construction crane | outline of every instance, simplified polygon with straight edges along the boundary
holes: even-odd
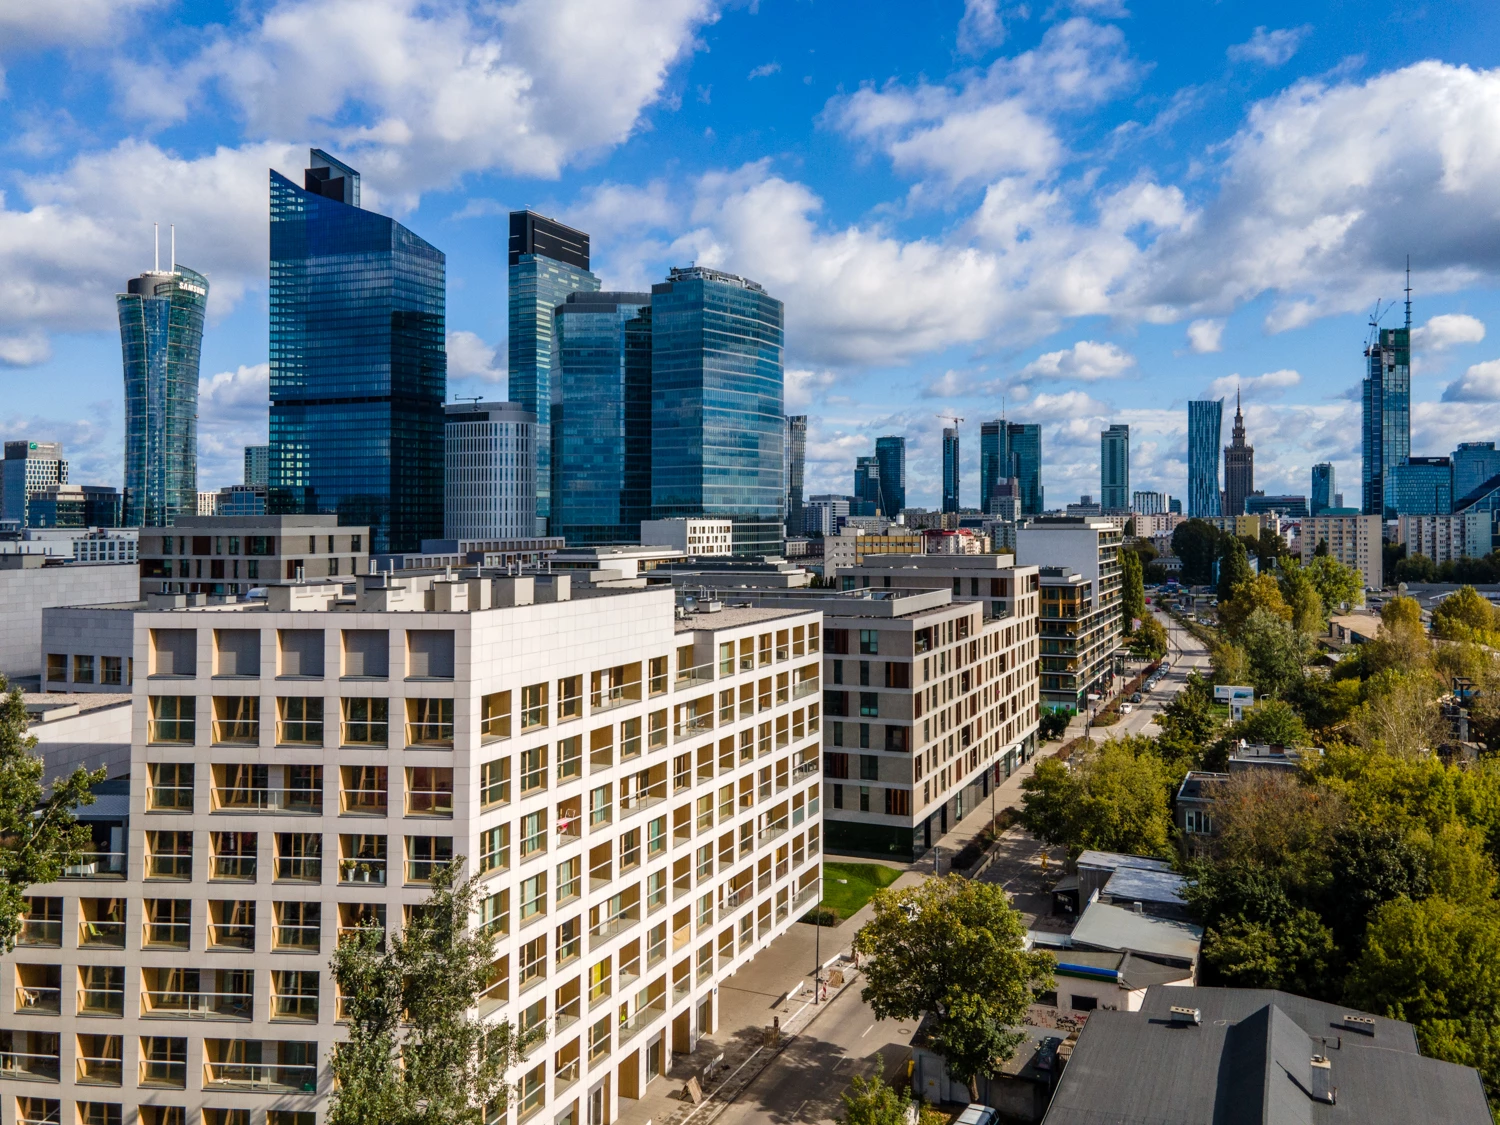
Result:
[[[955,430],[957,429],[959,424],[965,420],[964,418],[955,416],[936,415],[940,420],[947,421],[951,421],[954,425]]]

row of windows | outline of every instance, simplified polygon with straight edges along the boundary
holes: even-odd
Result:
[[[145,1019],[208,1019],[252,1021],[256,1018],[255,970],[234,968],[203,969],[175,967],[143,967],[136,973],[140,999],[139,1016]],[[120,966],[80,965],[65,974],[65,965],[22,962],[15,963],[15,1013],[28,1015],[59,1016],[65,1011],[89,1018],[124,1018],[126,1010],[127,970]],[[272,970],[267,1012],[261,1015],[273,1022],[319,1022],[320,972],[301,970]],[[69,996],[63,982],[76,983]]]
[[[64,1121],[62,1104],[58,1099],[30,1096],[16,1097],[16,1120],[19,1125],[60,1125]],[[123,1125],[123,1106],[119,1103],[95,1101],[77,1101],[74,1105],[77,1125]],[[184,1106],[139,1105],[139,1125],[187,1125],[187,1112]],[[210,1108],[202,1110],[202,1125],[251,1125],[251,1111],[247,1109]],[[313,1111],[267,1110],[266,1125],[314,1125],[316,1115]]]
[[[261,699],[257,696],[216,696],[206,701],[213,745],[259,745],[261,736]],[[390,742],[390,699],[361,697],[340,699],[339,740],[343,746],[386,747]],[[453,699],[409,698],[405,700],[405,746],[416,748],[452,749],[454,738]],[[198,696],[148,696],[148,741],[153,744],[194,744],[198,736]],[[276,700],[275,739],[277,745],[324,745],[325,700],[320,697],[280,697]]]
[[[324,839],[322,833],[272,833],[271,875],[274,883],[317,885],[324,883]],[[242,831],[208,831],[209,847],[207,877],[211,882],[256,883],[260,874],[258,833]],[[388,885],[387,836],[366,834],[338,834],[337,881],[340,885]],[[196,833],[179,830],[147,830],[144,878],[153,881],[188,881],[192,880]],[[446,836],[405,836],[404,863],[398,874],[406,885],[425,885],[454,859],[453,838]],[[85,855],[82,868],[111,862],[123,874],[123,856],[96,851]],[[85,877],[92,873],[84,869],[76,874]],[[69,868],[64,877],[75,875]]]

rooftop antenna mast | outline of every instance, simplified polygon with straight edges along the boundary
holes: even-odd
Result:
[[[159,223],[153,223],[154,241],[154,261],[153,272],[159,272]]]
[[[170,235],[171,272],[176,273],[175,262],[175,223],[169,226]]]
[[[1406,261],[1405,314],[1405,326],[1408,331],[1411,329],[1412,319],[1412,311],[1410,277],[1410,257],[1408,253]]]

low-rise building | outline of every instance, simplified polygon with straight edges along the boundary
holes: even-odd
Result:
[[[42,529],[65,529],[81,531],[91,528],[114,528],[120,525],[123,512],[123,499],[119,491],[112,486],[72,484],[65,483],[49,485],[30,494],[27,507],[27,526]]]
[[[252,517],[205,516],[179,517],[172,528],[142,528],[139,545],[139,598],[154,594],[201,594],[217,597],[239,597],[269,583],[329,578],[348,578],[369,572],[369,536],[367,527],[341,526],[336,515],[296,514]]]
[[[1325,514],[1302,519],[1300,530],[1300,558],[1304,565],[1311,561],[1321,544],[1327,544],[1328,554],[1337,561],[1360,572],[1365,590],[1379,591],[1383,583],[1383,529],[1381,515],[1333,515]]]
[[[43,671],[39,641],[43,631],[43,612],[50,607],[135,601],[138,596],[138,573],[136,565],[125,563],[78,564],[39,554],[0,554],[0,673],[11,679],[40,676]]]
[[[824,576],[831,579],[843,575],[872,558],[889,555],[903,556],[923,553],[925,546],[924,534],[915,530],[898,530],[894,524],[888,534],[871,534],[859,528],[845,527],[840,533],[824,536]]]
[[[733,553],[733,521],[703,517],[680,517],[664,519],[644,520],[640,523],[640,544],[647,546],[660,546],[673,548],[689,558],[727,556]]]

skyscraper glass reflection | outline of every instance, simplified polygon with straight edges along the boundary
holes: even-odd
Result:
[[[906,506],[905,473],[905,438],[901,436],[881,436],[876,439],[875,454],[879,466],[881,505],[882,514],[895,518]]]
[[[1123,512],[1129,510],[1130,491],[1130,469],[1129,426],[1125,424],[1114,424],[1101,432],[1101,505],[1104,512]]]
[[[125,526],[172,526],[178,516],[197,514],[196,440],[200,353],[209,282],[199,273],[174,263],[170,271],[152,270],[128,281],[127,292],[117,296],[125,387]]]
[[[960,504],[960,436],[957,426],[943,428],[943,454],[942,469],[943,475],[942,512],[947,513],[958,513]]]
[[[786,488],[786,526],[788,536],[803,534],[803,514],[807,415],[802,415],[787,416],[786,447],[784,453]]]
[[[734,549],[737,554],[777,554],[782,548],[784,439],[783,306],[757,283],[706,267],[672,268],[667,281],[652,287],[652,501],[653,519],[704,515],[730,519],[734,524]]]
[[[1310,505],[1311,515],[1316,516],[1334,506],[1334,495],[1336,491],[1336,477],[1334,464],[1328,462],[1314,464],[1311,471],[1311,494]]]
[[[1003,419],[981,423],[980,477],[981,481],[981,508],[988,513],[995,511],[994,497],[1007,488],[1006,482],[1013,479],[1017,482],[1020,515],[1040,515],[1044,508],[1041,480],[1041,429],[1039,424],[1010,423]]]
[[[315,148],[302,187],[271,171],[270,358],[270,446],[268,508],[274,512],[336,513],[341,524],[370,526],[373,552],[417,549],[422,539],[440,537],[443,529],[445,350],[445,255],[394,220],[359,207],[359,173]]]
[[[651,386],[652,372],[651,295],[644,293],[610,292],[574,292],[556,308],[554,316],[554,367],[551,373],[553,422],[553,481],[552,531],[572,544],[639,542],[641,520],[651,519]]]
[[[1219,485],[1219,465],[1223,400],[1193,400],[1188,402],[1188,514],[1190,518],[1214,518],[1220,516],[1222,503]]]
[[[602,284],[590,270],[590,238],[584,233],[528,210],[510,213],[508,267],[508,397],[538,416],[537,470],[537,533],[545,535],[552,512],[552,375],[554,363],[554,311],[572,292],[598,292]]]
[[[1362,386],[1363,426],[1362,473],[1362,513],[1394,518],[1395,510],[1391,470],[1410,456],[1410,303],[1406,328],[1379,329],[1377,339],[1365,349],[1366,373]]]

